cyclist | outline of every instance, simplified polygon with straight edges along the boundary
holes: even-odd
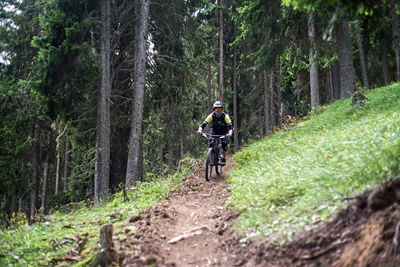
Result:
[[[228,137],[232,136],[233,130],[232,123],[230,118],[228,114],[221,110],[223,106],[221,101],[216,101],[213,105],[213,112],[207,116],[203,123],[199,127],[197,133],[202,134],[204,129],[207,124],[212,123],[211,125],[210,134],[217,135],[225,135],[225,138],[222,138],[221,142],[223,151],[221,161],[221,165],[225,165],[226,161],[226,156],[228,140]],[[211,144],[208,145],[211,146]]]

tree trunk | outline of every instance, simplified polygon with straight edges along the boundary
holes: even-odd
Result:
[[[89,262],[88,266],[92,267],[93,266],[110,266],[114,265],[111,263],[119,261],[118,260],[118,256],[115,250],[114,251],[113,236],[113,225],[111,224],[107,224],[109,225],[102,226],[100,230],[100,234],[99,243],[100,247],[99,251],[95,257],[94,256],[90,262]]]
[[[369,89],[369,84],[367,72],[367,67],[365,55],[363,46],[361,34],[359,33],[357,33],[357,42],[359,54],[361,70],[363,85],[364,88]]]
[[[354,66],[352,56],[350,39],[348,23],[347,21],[343,21],[337,24],[336,30],[337,46],[339,61],[340,83],[341,93],[340,98],[343,99],[349,97],[353,92],[357,91],[356,82],[356,78]]]
[[[324,69],[323,72],[323,77],[325,77],[326,89],[326,95],[325,99],[328,104],[332,102],[333,98],[333,90],[331,80],[330,69]]]
[[[160,174],[163,174],[164,172],[164,153],[163,144],[163,140],[162,136],[164,135],[161,135],[160,142],[160,152],[159,150],[160,160],[159,165],[160,170]]]
[[[385,86],[389,85],[390,82],[389,75],[388,59],[387,52],[387,46],[386,41],[384,37],[383,36],[380,40],[381,45],[382,59],[382,69],[383,81]]]
[[[21,190],[19,190],[18,203],[18,212],[20,213],[24,212],[24,199],[21,197],[22,193],[21,195]],[[20,165],[21,173],[22,174],[21,176],[21,180],[23,179],[22,177],[24,175],[25,167],[25,162],[23,158],[21,161],[21,167]]]
[[[280,129],[282,123],[281,116],[282,118],[281,109],[282,111],[281,100],[281,96],[280,92],[281,82],[280,63],[280,60],[279,57],[276,63],[276,85],[274,86],[275,90],[276,102],[276,109],[277,121],[277,125]]]
[[[126,151],[127,147],[127,143],[129,136],[130,129],[128,124],[127,126],[124,119],[124,125],[120,127],[113,127],[115,128],[110,130],[115,130],[110,134],[111,142],[112,146],[110,146],[110,158],[113,159],[110,163],[109,180],[110,188],[118,186],[125,182],[126,167],[127,159],[127,155]],[[122,103],[117,98],[116,101],[113,105],[118,106]]]
[[[58,132],[58,136],[56,138],[56,154],[57,160],[56,165],[56,169],[55,188],[55,193],[56,195],[59,193],[60,181],[60,172],[61,160],[61,156],[62,148],[61,150],[62,144],[62,137],[65,133],[67,130],[69,126],[69,124],[67,123],[64,128],[62,132]],[[61,123],[57,125],[61,127]]]
[[[61,156],[59,152],[57,150],[56,163],[56,170],[55,187],[55,194],[56,196],[59,192],[60,173]]]
[[[12,214],[17,211],[17,194],[15,193],[13,193],[11,197],[10,211],[10,217],[12,217]]]
[[[211,63],[209,60],[207,63],[207,110],[209,114],[212,110],[212,70]],[[208,48],[210,55],[211,53],[210,44],[208,44],[209,46],[209,50]]]
[[[145,78],[146,56],[146,48],[147,28],[149,12],[149,0],[138,0],[139,6],[138,10],[140,10],[139,19],[135,31],[135,44],[134,60],[135,58],[134,67],[134,98],[131,119],[131,129],[129,145],[126,179],[126,185],[132,185],[138,180],[141,175],[140,170],[142,169],[140,165],[140,160],[142,137],[143,106],[144,94]]]
[[[184,135],[181,135],[180,138],[180,156],[182,160],[185,156],[185,146]]]
[[[339,65],[338,61],[335,61],[332,65],[330,71],[331,75],[332,93],[333,99],[336,100],[340,99],[340,76]]]
[[[223,56],[224,52],[223,45],[223,31],[224,27],[223,22],[223,9],[224,5],[223,0],[219,0],[219,8],[220,6],[219,13],[219,87],[218,96],[219,100],[223,102],[223,98],[224,84],[223,85],[224,79],[224,75],[223,71],[224,61]]]
[[[238,47],[234,46],[233,51],[233,83],[232,83],[234,95],[233,93],[233,121],[234,133],[233,131],[234,137],[234,150],[236,153],[239,149],[238,130],[238,113],[237,96],[238,98],[237,89],[237,48]]]
[[[46,155],[44,163],[43,178],[42,192],[41,207],[41,214],[44,215],[46,206],[47,196],[47,190],[48,174],[49,156],[50,152],[51,138],[51,132],[49,131],[47,138],[47,144]]]
[[[24,201],[22,197],[21,196],[18,200],[18,212],[21,213],[24,211]]]
[[[168,172],[171,173],[173,168],[174,156],[174,138],[173,134],[172,125],[168,128]]]
[[[400,26],[399,17],[396,12],[396,3],[398,3],[398,0],[391,0],[390,3],[390,12],[392,28],[394,44],[396,59],[397,73],[396,71],[397,81],[400,81]]]
[[[270,116],[270,99],[271,97],[268,83],[268,79],[267,72],[265,71],[263,71],[263,76],[264,96],[264,118],[265,134],[268,135],[271,133]]]
[[[274,106],[275,108],[274,102],[275,104],[275,98],[274,79],[274,68],[272,67],[270,72],[269,97],[269,103],[270,113],[269,111],[270,119],[270,124],[273,131],[273,127],[277,126],[275,109]]]
[[[98,91],[97,111],[96,152],[94,188],[94,193],[95,203],[99,203],[99,200],[105,196],[109,187],[110,149],[110,97],[111,93],[110,56],[110,42],[111,38],[110,21],[110,0],[101,0],[100,4],[101,6],[101,23],[102,27],[101,36],[101,70],[102,74],[101,79],[101,85]]]
[[[142,140],[139,144],[139,148],[140,154],[139,152],[138,171],[138,179],[144,178],[143,177],[144,170],[143,161],[143,144]],[[142,125],[141,127],[143,127]]]
[[[30,220],[33,220],[36,214],[37,210],[37,201],[39,182],[39,146],[40,142],[39,141],[39,135],[40,131],[39,126],[39,119],[35,119],[34,133],[34,137],[35,141],[33,143],[33,160],[32,164],[33,170],[31,181],[32,188],[31,191],[30,198],[31,196],[30,211]]]
[[[67,129],[65,142],[64,161],[63,180],[63,190],[64,192],[68,190],[69,188],[69,166],[70,156],[69,152],[70,148],[70,142],[68,132],[68,130]]]
[[[320,104],[319,88],[318,73],[318,68],[316,62],[317,55],[316,50],[316,39],[315,35],[314,16],[314,12],[311,12],[308,17],[308,35],[310,43],[310,51],[309,55],[310,59],[310,86],[311,104],[311,108]]]

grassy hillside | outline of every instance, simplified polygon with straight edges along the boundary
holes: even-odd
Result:
[[[373,187],[380,181],[400,175],[400,83],[388,87],[371,90],[364,93],[369,99],[367,103],[355,106],[350,105],[351,99],[338,101],[328,106],[318,107],[304,120],[288,131],[281,131],[249,146],[238,153],[234,157],[237,167],[231,176],[229,181],[232,192],[230,203],[237,210],[241,212],[237,225],[238,229],[246,232],[248,236],[270,234],[290,240],[295,230],[314,222],[323,221],[344,205],[342,198]]]
[[[317,108],[291,130],[279,132],[252,144],[235,155],[236,168],[228,180],[231,191],[230,205],[241,213],[237,223],[237,229],[250,237],[256,235],[273,234],[281,241],[289,240],[297,229],[327,220],[330,215],[345,205],[342,201],[343,197],[350,196],[374,186],[380,181],[400,175],[400,83],[391,86],[368,91],[365,95],[370,99],[366,103],[356,106],[350,105],[350,99],[339,101],[327,106]],[[125,223],[127,219],[164,198],[176,185],[175,181],[189,173],[193,166],[192,162],[184,171],[166,179],[158,179],[152,182],[137,184],[137,190],[128,192],[129,202],[124,202],[122,193],[115,194],[98,207],[89,206],[84,203],[77,204],[73,211],[55,212],[41,219],[39,223],[28,225],[23,215],[14,216],[11,228],[0,230],[0,266],[33,266],[48,265],[51,260],[69,252],[75,244],[72,238],[88,233],[88,242],[81,254],[90,255],[98,241],[100,226],[111,222],[116,227]],[[116,236],[125,234],[116,232]]]
[[[74,203],[74,211],[68,212],[66,207],[64,212],[56,211],[49,215],[41,219],[39,223],[28,225],[25,214],[14,215],[11,228],[5,229],[0,229],[0,266],[46,266],[50,265],[51,260],[69,253],[76,243],[73,239],[80,235],[88,234],[88,240],[81,255],[86,256],[90,255],[97,246],[99,239],[99,230],[102,225],[112,223],[115,228],[125,223],[131,217],[147,207],[153,205],[166,197],[170,191],[180,184],[175,182],[188,174],[192,171],[196,161],[189,159],[185,161],[186,168],[179,172],[166,178],[159,178],[149,182],[137,184],[133,191],[126,191],[129,201],[125,201],[122,192],[111,196],[101,205],[97,207],[88,205],[84,203]],[[126,234],[124,233],[114,232],[115,236]]]

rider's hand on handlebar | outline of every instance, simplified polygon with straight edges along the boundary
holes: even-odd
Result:
[[[197,130],[197,134],[202,135],[203,133],[203,132],[199,130],[198,132]]]

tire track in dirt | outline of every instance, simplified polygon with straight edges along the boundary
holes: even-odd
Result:
[[[225,203],[229,194],[226,187],[226,178],[232,169],[232,161],[229,157],[221,175],[217,176],[214,171],[209,182],[205,181],[204,175],[205,171],[204,164],[198,165],[194,173],[183,179],[180,188],[171,194],[159,204],[149,208],[130,219],[131,224],[124,230],[128,233],[126,239],[120,240],[118,245],[121,266],[144,266],[153,264],[157,266],[234,266],[237,260],[230,250],[229,240],[223,235],[238,215],[225,207]]]
[[[180,188],[160,203],[147,209],[130,219],[130,225],[125,228],[126,238],[114,240],[120,266],[244,266],[248,267],[259,266],[293,266],[298,267],[335,266],[400,266],[400,251],[398,247],[400,232],[400,177],[380,184],[376,189],[366,191],[356,197],[347,207],[336,214],[328,221],[308,231],[299,231],[293,241],[281,246],[272,244],[268,236],[256,238],[247,241],[246,246],[242,246],[239,236],[229,229],[238,215],[224,206],[229,195],[226,184],[226,179],[232,167],[232,162],[230,157],[223,173],[219,178],[214,174],[210,182],[206,182],[204,176],[204,164],[199,165],[193,173],[182,180]],[[376,201],[381,204],[378,208],[373,205]]]

